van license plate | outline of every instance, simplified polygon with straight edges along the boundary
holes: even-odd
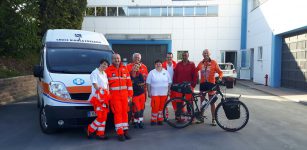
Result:
[[[88,117],[96,117],[98,115],[96,115],[95,111],[89,111],[88,113]]]

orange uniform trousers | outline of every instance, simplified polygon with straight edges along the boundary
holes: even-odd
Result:
[[[145,97],[145,93],[142,94],[137,96],[133,96],[132,100],[133,104],[133,110],[134,122],[139,122],[143,121],[143,114],[145,107],[145,103],[146,99]]]
[[[94,106],[95,114],[96,112],[97,118],[89,125],[88,126],[88,131],[91,133],[96,132],[94,131],[98,131],[95,133],[99,136],[103,136],[105,133],[105,129],[106,123],[108,112],[108,108],[104,107],[103,106],[103,105],[99,106]]]
[[[110,105],[110,107],[114,115],[114,119],[115,127],[117,134],[120,135],[124,134],[124,130],[127,130],[128,128],[128,95],[124,94],[120,95],[121,94],[111,94]]]
[[[167,95],[163,96],[151,96],[151,101],[152,113],[151,122],[163,121],[163,117],[162,113],[165,103],[167,99]]]

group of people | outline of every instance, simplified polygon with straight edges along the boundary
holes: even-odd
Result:
[[[141,54],[137,53],[133,54],[133,62],[125,66],[121,62],[121,58],[119,54],[113,54],[112,59],[112,63],[110,66],[108,61],[103,58],[100,62],[100,66],[93,71],[90,77],[92,84],[92,92],[89,99],[90,103],[92,104],[97,115],[97,117],[92,123],[88,125],[87,132],[87,137],[93,137],[96,133],[96,137],[100,139],[108,139],[104,132],[109,108],[114,113],[114,122],[119,141],[124,141],[132,138],[128,133],[128,110],[129,112],[128,102],[132,102],[133,122],[133,128],[144,128],[143,118],[145,106],[146,98],[151,97],[151,125],[163,125],[163,120],[162,111],[167,98],[179,97],[183,94],[170,90],[171,84],[187,82],[191,83],[191,88],[193,91],[197,83],[199,71],[201,76],[200,85],[200,91],[206,91],[210,85],[206,83],[215,84],[215,73],[219,73],[219,79],[221,79],[223,74],[216,61],[211,59],[209,50],[205,49],[202,54],[204,59],[196,67],[193,61],[189,61],[189,53],[185,51],[182,55],[182,61],[176,63],[173,59],[173,54],[168,52],[165,63],[158,59],[154,62],[155,68],[148,73],[147,67],[141,62]],[[212,121],[212,125],[216,125],[214,116],[215,106],[213,101],[211,105]],[[213,91],[208,93],[209,99],[216,93]],[[191,99],[193,95],[189,94],[185,94],[186,99]],[[175,101],[172,105],[175,111],[177,106]],[[202,121],[196,120],[194,122],[200,122]]]

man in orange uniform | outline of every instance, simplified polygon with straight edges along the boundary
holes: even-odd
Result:
[[[223,75],[223,73],[220,68],[216,61],[211,59],[210,57],[210,53],[208,49],[205,49],[202,54],[204,59],[199,63],[196,69],[196,72],[200,71],[201,72],[200,91],[207,91],[209,90],[214,86],[215,82],[215,73],[218,73],[219,75],[219,80],[221,80]],[[211,102],[211,103],[212,125],[215,126],[216,124],[216,122],[214,117],[215,109],[216,108],[215,103],[216,99]],[[213,91],[212,91],[208,93],[209,100],[217,92]],[[202,100],[203,102],[203,97]]]
[[[133,62],[128,64],[127,67],[128,71],[131,72],[134,65],[134,64],[138,63],[136,64],[140,64],[139,72],[140,72],[143,76],[146,81],[146,77],[148,76],[148,70],[146,66],[146,64],[145,66],[142,62],[141,64],[141,54],[139,53],[134,53],[132,57],[133,57]]]
[[[146,66],[142,63],[141,62],[141,54],[139,53],[134,53],[132,57],[133,62],[128,64],[127,67],[127,68],[130,74],[130,72],[131,72],[134,65],[136,64],[140,64],[139,70],[138,72],[142,74],[145,82],[148,75],[148,70]],[[147,94],[146,90],[147,92],[146,86],[144,86],[145,95],[145,99],[142,99],[142,101],[140,101],[140,104],[144,106],[145,106],[146,98],[147,98]],[[140,115],[142,115],[143,117],[145,107],[140,111]],[[133,109],[135,109],[134,107]],[[133,115],[132,117],[134,117]]]
[[[107,76],[108,78],[110,94],[111,95],[110,104],[111,109],[114,114],[114,116],[115,128],[118,135],[118,140],[123,141],[126,139],[124,138],[129,139],[131,138],[128,133],[128,101],[131,101],[133,94],[132,84],[129,72],[127,68],[121,63],[121,58],[119,54],[113,54],[112,59],[112,65],[110,65],[106,71]]]

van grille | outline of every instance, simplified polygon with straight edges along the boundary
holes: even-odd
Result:
[[[88,100],[89,99],[90,93],[70,93],[71,99],[78,100]]]

